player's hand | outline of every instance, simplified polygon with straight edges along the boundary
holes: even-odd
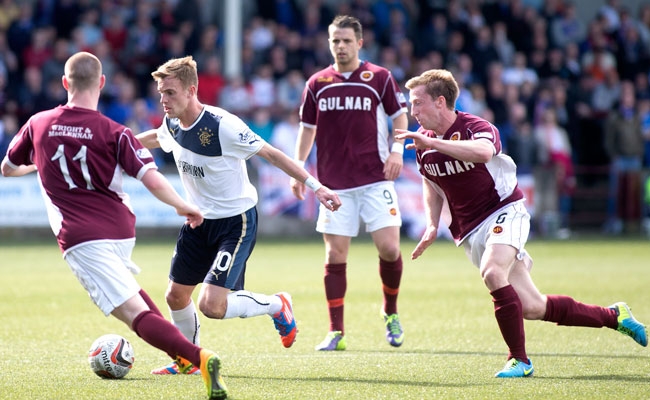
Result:
[[[411,254],[411,259],[414,260],[418,258],[437,238],[437,227],[431,226],[427,226],[427,227],[421,239]]]
[[[198,207],[188,204],[183,207],[178,209],[177,210],[178,215],[185,216],[186,220],[185,224],[190,226],[193,229],[201,225],[204,219],[202,214]]]
[[[323,186],[317,190],[315,194],[322,205],[323,204],[328,210],[335,211],[339,209],[341,205],[341,202],[337,194],[330,189],[324,186]]]
[[[432,142],[436,140],[435,138],[431,138],[419,132],[412,132],[407,130],[401,129],[395,129],[396,133],[395,138],[401,140],[412,139],[414,143],[410,143],[405,146],[406,149],[419,149],[423,150],[432,148],[433,146]]]
[[[399,176],[403,167],[403,158],[402,154],[396,153],[391,152],[389,156],[384,165],[383,172],[386,180],[392,181],[396,180]]]
[[[305,199],[306,187],[303,182],[300,182],[294,178],[290,178],[290,186],[294,196],[300,200],[304,200]]]

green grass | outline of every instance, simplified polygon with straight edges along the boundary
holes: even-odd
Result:
[[[400,296],[400,316],[407,335],[402,348],[391,348],[385,341],[379,313],[381,298],[376,255],[370,242],[355,240],[350,254],[345,314],[348,351],[322,354],[312,349],[326,335],[328,323],[322,283],[323,243],[274,242],[261,238],[248,266],[247,289],[268,294],[283,290],[292,292],[300,333],[292,349],[284,349],[269,317],[219,321],[202,318],[201,345],[219,352],[223,362],[223,371],[232,399],[565,399],[649,398],[650,394],[650,352],[611,329],[570,328],[539,321],[526,321],[528,351],[536,366],[533,379],[500,380],[492,377],[505,361],[506,349],[494,320],[491,297],[462,250],[447,242],[435,243],[419,261],[408,260],[414,242],[403,243],[405,267]],[[67,267],[53,240],[23,244],[4,241],[0,248],[0,399],[205,399],[200,376],[151,376],[148,371],[169,361],[163,353],[149,346],[114,318],[107,318],[92,304]],[[606,305],[622,299],[632,306],[637,319],[650,323],[650,243],[641,240],[595,241],[573,241],[561,242],[532,241],[528,247],[536,262],[532,274],[542,292],[566,294],[585,302]],[[102,380],[91,373],[85,355],[94,338],[106,333],[118,333],[130,339],[136,354],[135,368],[121,381]],[[163,298],[174,237],[161,241],[139,241],[133,258],[143,270],[138,280],[167,314]]]

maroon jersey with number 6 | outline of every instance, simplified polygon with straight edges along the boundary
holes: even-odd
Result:
[[[148,169],[157,168],[150,152],[141,145],[128,128],[115,122],[96,111],[66,105],[38,113],[31,117],[20,130],[12,142],[7,154],[9,162],[15,166],[36,164],[47,208],[49,221],[60,247],[64,251],[83,242],[106,239],[126,239],[135,237],[135,216],[130,207],[128,195],[122,191],[122,171],[139,180]]]
[[[463,140],[489,140],[495,148],[495,156],[487,163],[478,163],[464,162],[434,150],[416,150],[416,156],[420,172],[446,201],[442,213],[451,217],[451,221],[447,221],[451,232],[456,242],[460,242],[491,214],[508,204],[524,198],[523,192],[518,188],[516,173],[516,165],[510,157],[502,152],[499,130],[486,120],[471,114],[457,111],[457,119],[443,136],[438,137],[442,140],[458,141]],[[420,129],[422,133],[430,137],[436,137],[433,132]]]
[[[364,61],[348,78],[330,66],[312,75],[305,86],[300,113],[303,126],[316,128],[317,168],[318,177],[321,182],[332,189],[349,189],[385,180],[383,170],[384,163],[390,154],[388,118],[394,118],[407,111],[405,97],[388,69]]]

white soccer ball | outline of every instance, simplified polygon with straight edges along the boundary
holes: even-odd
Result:
[[[133,366],[134,360],[134,351],[129,341],[120,335],[114,334],[107,334],[100,337],[94,341],[88,353],[88,359],[90,367],[94,373],[102,378],[109,379],[118,379],[126,376]]]

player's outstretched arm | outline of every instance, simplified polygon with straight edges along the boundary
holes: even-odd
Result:
[[[323,185],[306,171],[303,167],[299,165],[280,150],[267,143],[258,151],[257,155],[261,156],[269,162],[282,170],[288,175],[314,191],[319,201],[330,210],[335,211],[340,207],[341,203],[337,194]]]
[[[457,159],[465,162],[480,163],[486,163],[490,161],[495,153],[495,148],[491,141],[486,139],[470,140],[444,140],[434,137],[429,137],[419,132],[411,132],[406,130],[396,129],[397,134],[396,139],[413,139],[413,143],[406,146],[409,149],[415,148],[420,150],[433,149]]]
[[[6,177],[16,177],[25,175],[36,171],[37,169],[34,164],[30,165],[26,165],[12,166],[9,162],[6,156],[3,160],[1,165],[2,175]]]
[[[434,189],[427,179],[423,177],[422,180],[424,209],[427,226],[421,239],[411,254],[411,259],[415,260],[436,240],[440,221],[440,216],[442,211],[443,199]]]
[[[142,178],[142,182],[154,196],[163,202],[175,208],[177,214],[186,217],[186,223],[195,228],[201,225],[203,221],[203,216],[197,207],[186,202],[180,196],[169,182],[161,173],[154,169],[149,169]]]
[[[141,143],[143,146],[149,149],[158,148],[160,147],[157,137],[156,129],[152,129],[135,135],[135,136]]]
[[[301,124],[299,128],[295,149],[295,161],[299,166],[304,167],[305,161],[308,157],[314,142],[316,133],[316,129],[312,127],[308,127],[302,124]],[[298,180],[291,176],[290,185],[292,192],[297,199],[302,200],[305,200],[306,187],[303,181]]]

